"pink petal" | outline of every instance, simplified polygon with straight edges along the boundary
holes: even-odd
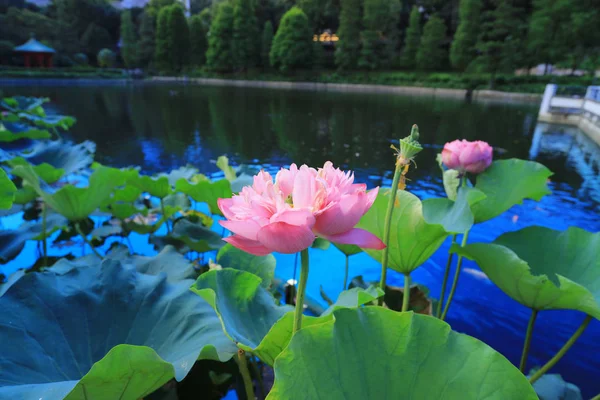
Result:
[[[346,232],[335,235],[325,236],[319,235],[332,242],[342,244],[353,244],[363,248],[375,249],[380,250],[386,247],[384,243],[375,235],[365,230],[359,228],[355,228]]]
[[[288,224],[284,222],[276,222],[265,226],[258,231],[258,240],[267,248],[272,251],[288,254],[296,253],[311,246],[315,238],[314,233],[306,226],[297,226]]]
[[[302,166],[295,176],[292,194],[294,207],[299,208],[311,208],[316,198],[319,187],[319,184],[311,170]]]
[[[319,235],[333,235],[348,231],[353,228],[359,221],[362,216],[365,212],[368,199],[366,193],[357,193],[359,194],[346,195],[336,204],[329,208],[318,216],[315,224],[314,229]]]
[[[235,247],[240,249],[248,253],[258,256],[262,256],[270,254],[272,251],[263,246],[260,242],[248,239],[238,235],[234,235],[223,239],[225,241],[229,243]]]
[[[271,218],[271,223],[278,222],[284,222],[291,225],[300,226],[306,226],[311,230],[315,222],[315,218],[312,213],[308,210],[304,209],[288,209],[275,214]]]
[[[376,199],[377,196],[379,191],[379,187],[376,187],[367,193],[367,200],[364,213],[366,213],[371,207]]]
[[[233,212],[229,211],[233,204],[233,199],[231,198],[219,198],[217,201],[218,208],[219,208],[225,217],[229,219],[233,218],[235,214]]]
[[[248,219],[246,220],[219,220],[219,224],[225,228],[236,234],[248,239],[252,240],[256,240],[259,229],[260,230],[261,226],[256,220],[252,219]]]

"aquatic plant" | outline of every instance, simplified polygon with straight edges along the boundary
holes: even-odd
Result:
[[[487,143],[456,141],[447,144],[439,158],[447,197],[423,200],[405,189],[411,166],[422,148],[417,125],[394,147],[392,187],[367,191],[365,184],[355,183],[352,173],[334,168],[330,162],[317,169],[307,166],[283,168],[274,177],[262,170],[252,177],[231,166],[225,156],[216,161],[223,174],[214,179],[189,166],[151,176],[136,168],[113,168],[92,162],[93,146],[85,145],[74,151],[59,150],[58,135],[75,121],[71,117],[45,115],[42,99],[4,99],[0,127],[0,210],[12,218],[20,215],[22,226],[0,231],[0,264],[18,257],[28,240],[42,242],[40,260],[0,282],[0,308],[5,313],[0,332],[0,397],[15,399],[141,399],[172,380],[195,379],[191,368],[209,360],[235,367],[224,377],[204,370],[214,388],[239,380],[247,398],[292,399],[394,399],[408,397],[428,399],[538,399],[532,384],[553,369],[593,319],[600,319],[600,235],[572,227],[563,232],[535,226],[502,235],[491,243],[467,243],[471,227],[496,217],[526,199],[538,200],[549,193],[547,182],[552,172],[539,163],[515,159],[492,161],[492,149]],[[445,321],[460,279],[463,258],[475,260],[487,277],[509,296],[532,310],[519,368],[482,341],[453,331]],[[322,311],[304,315],[309,250],[328,249],[330,242],[345,255],[344,291]],[[539,311],[570,308],[586,315],[580,327],[548,363],[525,377],[530,347],[535,346],[535,323]],[[451,237],[452,241],[439,303],[428,297],[428,290],[410,277]],[[300,253],[301,271],[297,292],[293,283],[286,288],[287,305],[281,301],[273,252]],[[349,258],[363,251],[382,265],[380,281],[371,284],[355,279],[348,285]],[[94,252],[88,256],[55,258],[48,255],[48,244],[74,246],[76,237]],[[142,234],[157,251],[156,255],[137,255],[129,236]],[[388,268],[405,276],[403,289],[387,285]],[[274,368],[274,387],[264,387],[262,372],[266,366]],[[458,257],[450,290],[448,286],[455,253]],[[46,156],[31,157],[34,148],[47,149]],[[18,151],[4,145],[26,140]]]

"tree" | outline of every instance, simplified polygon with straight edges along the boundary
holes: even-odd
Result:
[[[522,61],[523,52],[522,39],[525,35],[526,26],[523,19],[523,10],[514,6],[511,0],[495,0],[496,7],[482,13],[482,24],[477,46],[480,54],[476,61],[486,71],[492,74],[490,86],[493,87],[495,75],[498,71],[502,71],[512,72]]]
[[[364,0],[363,21],[362,19],[364,29],[361,35],[361,49],[359,62],[359,66],[363,68],[373,69],[388,66],[392,59],[396,50],[398,39],[397,25],[400,12],[400,2],[396,0]]]
[[[412,69],[416,67],[416,58],[421,39],[421,15],[417,6],[413,6],[410,14],[408,27],[406,31],[405,40],[400,62],[403,68]]]
[[[446,36],[446,26],[443,20],[436,15],[433,15],[424,26],[420,44],[417,54],[416,61],[417,68],[421,70],[439,70],[445,67],[447,59],[447,53],[445,48],[443,47]]]
[[[205,64],[206,60],[206,52],[208,46],[206,34],[207,34],[201,14],[196,14],[191,17],[189,21],[190,35],[190,49],[191,53],[190,57],[192,66],[201,66]]]
[[[164,7],[158,12],[157,21],[156,37],[155,58],[156,67],[160,70],[165,71],[170,68],[170,62],[169,33],[169,19],[170,11],[169,7]]]
[[[132,20],[130,11],[124,11],[121,15],[121,56],[127,68],[133,68],[138,65],[137,44],[137,39],[134,25]]]
[[[261,64],[263,68],[267,68],[270,64],[269,60],[269,56],[272,45],[274,33],[273,28],[271,21],[265,22],[262,34],[261,47]]]
[[[338,31],[338,35],[340,39],[336,45],[335,56],[336,65],[341,69],[351,69],[356,68],[358,59],[360,54],[360,43],[361,39],[360,35],[361,25],[361,0],[341,0],[340,26]]]
[[[245,69],[253,67],[257,65],[260,49],[258,39],[259,38],[258,25],[253,4],[253,0],[234,0],[233,23],[233,35],[232,50],[235,65],[241,69]]]
[[[312,41],[312,36],[306,14],[299,7],[293,7],[286,12],[282,18],[271,47],[270,58],[271,65],[278,68],[282,71],[286,71],[290,69],[301,68],[310,66],[313,52]]]
[[[102,67],[106,67],[110,68],[115,66],[116,60],[116,56],[114,52],[109,49],[104,49],[100,50],[97,56],[97,61],[99,66]]]
[[[184,67],[188,65],[190,60],[190,36],[188,24],[185,16],[185,12],[182,6],[178,4],[174,4],[167,9],[169,9],[168,26],[168,36],[170,52],[171,69],[177,72],[181,71]]]
[[[571,11],[571,0],[533,0],[534,11],[529,22],[529,28],[527,46],[531,60],[535,63],[546,63],[545,73],[547,70],[548,65],[559,61],[565,57],[571,47],[570,37],[571,29],[570,23]]]
[[[147,5],[145,11],[146,13],[150,14],[154,18],[158,18],[158,16],[160,12],[163,8],[168,7],[176,3],[179,0],[150,0]]]
[[[154,55],[155,47],[155,18],[147,12],[142,12],[139,30],[139,40],[137,48],[138,56],[138,61],[141,67],[145,67],[150,64]]]
[[[450,59],[452,67],[460,71],[464,71],[468,66],[476,57],[476,48],[481,7],[481,0],[461,0],[459,10],[459,24],[450,48]]]
[[[233,36],[233,8],[229,2],[223,2],[216,5],[215,14],[210,27],[209,45],[208,50],[206,55],[207,59],[207,65],[212,69],[218,71],[229,71],[233,69],[234,63],[232,48]]]

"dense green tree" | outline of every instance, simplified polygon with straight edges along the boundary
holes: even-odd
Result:
[[[356,68],[358,59],[360,54],[360,49],[361,11],[361,0],[341,0],[340,26],[338,32],[339,40],[336,45],[335,56],[335,62],[338,67],[346,70]]]
[[[170,67],[170,57],[171,57],[169,33],[169,23],[170,7],[165,7],[158,11],[155,46],[155,55],[154,55],[156,67],[160,70],[168,70]]]
[[[164,8],[172,5],[179,1],[177,0],[150,0],[147,5],[145,9],[145,11],[155,18],[157,18],[159,13],[160,13],[160,10]]]
[[[574,0],[572,3],[572,9],[569,24],[569,38],[571,45],[567,55],[569,64],[573,70],[579,67],[586,59],[593,62],[587,64],[594,65],[597,61],[600,50],[598,46],[600,42],[600,0]]]
[[[439,16],[433,14],[424,26],[420,44],[417,54],[416,65],[418,69],[431,71],[443,69],[447,62],[447,52],[444,47],[444,43],[446,36],[446,26],[444,22]]]
[[[494,0],[495,7],[482,13],[482,22],[477,47],[480,54],[476,61],[483,70],[492,74],[490,86],[493,86],[495,75],[498,71],[512,72],[519,64],[523,62],[523,38],[525,35],[526,25],[523,19],[523,13],[521,8],[514,6],[511,0]]]
[[[57,46],[58,32],[56,21],[43,14],[26,9],[21,9],[14,7],[10,7],[5,14],[0,14],[0,40],[5,40],[13,42],[16,46],[22,44],[29,39],[32,32],[38,40],[49,40],[54,48],[58,50]]]
[[[265,68],[269,67],[270,63],[269,56],[272,45],[274,34],[273,27],[271,21],[267,21],[264,25],[261,42],[261,65]]]
[[[481,4],[481,0],[461,0],[459,10],[459,24],[451,45],[450,52],[450,59],[452,67],[463,72],[476,57],[476,48],[478,33],[478,29],[480,21]]]
[[[141,20],[139,30],[139,40],[137,49],[140,66],[145,67],[149,65],[154,57],[155,45],[155,18],[149,13],[145,11],[141,15]]]
[[[109,49],[104,49],[100,50],[97,56],[97,62],[100,67],[106,67],[110,68],[115,66],[116,62],[116,56],[114,52]]]
[[[98,51],[103,48],[112,48],[117,43],[111,37],[110,33],[104,28],[92,22],[84,32],[79,41],[80,49],[87,54],[97,54]]]
[[[572,8],[571,0],[534,0],[534,11],[529,22],[529,28],[527,44],[530,60],[534,63],[545,63],[547,68],[549,64],[555,63],[563,59],[568,52],[571,45],[569,40],[571,35],[571,29],[570,20]]]
[[[205,31],[208,32],[210,28],[212,17],[211,8],[204,8],[199,14],[201,20],[203,24]]]
[[[414,68],[416,65],[416,58],[421,39],[421,15],[417,6],[413,6],[411,10],[408,27],[406,31],[404,45],[400,61],[403,68],[410,69]]]
[[[396,49],[398,36],[397,27],[398,19],[400,8],[400,2],[396,0],[364,0],[362,25],[364,29],[361,34],[361,49],[359,61],[359,66],[362,68],[373,69],[388,66],[391,62]]]
[[[177,72],[181,71],[184,67],[188,65],[190,61],[190,36],[188,24],[185,16],[185,12],[182,6],[176,4],[169,7],[168,26],[168,35],[170,54],[171,69]]]
[[[221,2],[213,10],[215,13],[211,23],[208,50],[206,55],[208,68],[218,71],[229,71],[233,69],[234,63],[232,48],[233,36],[233,8],[229,2]]]
[[[121,56],[127,68],[133,68],[138,66],[137,41],[137,37],[134,24],[132,20],[130,11],[124,11],[121,15]]]
[[[205,64],[206,60],[206,53],[208,45],[207,40],[207,32],[204,25],[204,22],[200,14],[196,14],[189,19],[190,37],[190,50],[191,54],[190,56],[191,64],[195,66],[201,66]]]
[[[292,69],[309,67],[311,64],[311,57],[313,53],[312,37],[307,16],[299,7],[292,7],[282,18],[271,47],[270,58],[271,65],[285,71]]]
[[[253,4],[254,0],[234,0],[233,27],[233,37],[232,48],[234,63],[238,69],[247,69],[256,66],[259,57],[260,47],[258,25]]]

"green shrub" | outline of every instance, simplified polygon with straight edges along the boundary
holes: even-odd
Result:
[[[312,38],[307,16],[299,7],[293,7],[284,14],[274,39],[270,54],[270,61],[272,66],[278,68],[282,71],[307,67],[311,65],[311,57],[313,53]]]
[[[116,63],[116,56],[114,52],[109,49],[103,48],[105,49],[100,50],[97,56],[97,61],[99,66],[102,67],[106,67],[113,68]]]

